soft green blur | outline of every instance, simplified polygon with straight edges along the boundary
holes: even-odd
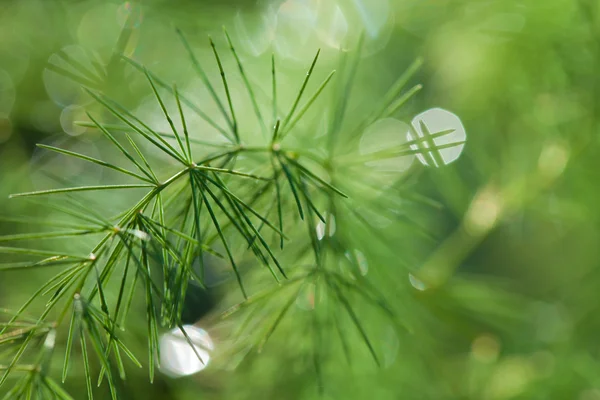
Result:
[[[314,338],[308,334],[309,312],[300,306],[281,325],[261,354],[251,354],[239,363],[224,350],[207,369],[189,378],[171,379],[161,376],[151,385],[146,371],[131,366],[122,387],[127,399],[487,399],[557,399],[600,400],[600,187],[600,2],[593,0],[328,0],[266,1],[234,0],[117,2],[113,1],[3,0],[0,4],[0,213],[2,217],[23,216],[42,217],[37,204],[8,198],[8,194],[63,185],[43,173],[73,184],[111,183],[98,169],[41,152],[34,143],[59,145],[97,157],[117,157],[98,133],[72,124],[86,118],[84,108],[100,114],[100,108],[82,95],[77,85],[48,71],[47,63],[63,48],[109,63],[127,17],[137,13],[124,52],[169,82],[175,81],[201,103],[207,100],[173,28],[182,29],[205,61],[212,81],[220,82],[205,35],[210,34],[225,53],[222,25],[227,26],[265,105],[270,100],[270,53],[278,56],[282,103],[288,108],[318,46],[324,49],[313,80],[318,83],[337,67],[338,47],[352,48],[362,30],[375,29],[378,33],[368,37],[350,102],[351,117],[360,120],[417,57],[424,57],[424,66],[414,80],[425,88],[393,116],[407,123],[424,110],[440,106],[459,116],[468,134],[464,151],[456,162],[442,168],[415,167],[408,196],[393,187],[379,190],[356,189],[373,206],[366,218],[381,222],[373,232],[352,221],[343,221],[356,242],[367,248],[368,279],[399,310],[404,330],[397,329],[366,305],[356,306],[383,364],[378,369],[355,330],[338,333],[332,325],[321,328],[327,344],[320,347],[323,394],[318,394],[313,355]],[[108,87],[115,97],[162,129],[167,129],[142,75],[123,66],[123,84]],[[37,272],[0,272],[0,308],[16,309],[50,276]],[[142,298],[130,325],[133,350],[146,362]],[[241,119],[254,121],[250,103],[237,75],[232,88]],[[204,327],[212,333],[218,355],[235,324],[214,327],[207,317]],[[95,199],[103,207],[119,210],[132,201],[110,193]],[[75,374],[64,385],[75,399],[86,398],[83,379]],[[306,131],[313,129],[327,100],[321,101],[299,125]],[[38,228],[0,221],[0,234],[34,231]],[[308,134],[293,145],[304,149],[325,142]],[[354,356],[348,363],[340,346],[340,334],[348,337]],[[262,27],[272,10],[280,11],[277,31]],[[196,120],[199,138],[212,139],[218,135]],[[214,290],[227,304],[233,283]],[[59,336],[56,361],[57,377],[62,367]],[[358,146],[357,137],[348,143],[350,158]],[[312,24],[322,31],[319,35],[305,34]],[[235,65],[227,53],[226,67],[235,72]],[[98,398],[108,398],[107,388],[99,389]],[[86,248],[80,241],[72,245],[77,251]],[[28,312],[36,316],[43,303]]]

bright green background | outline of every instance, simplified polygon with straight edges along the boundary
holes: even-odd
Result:
[[[361,310],[382,355],[390,361],[377,370],[354,331],[348,334],[357,354],[350,367],[337,347],[323,365],[326,399],[559,399],[600,400],[599,331],[600,327],[599,220],[600,34],[600,6],[595,0],[509,0],[487,1],[431,0],[392,0],[390,10],[395,22],[383,50],[363,60],[353,96],[357,114],[380,96],[418,55],[426,61],[417,79],[425,89],[395,116],[406,122],[426,108],[443,107],[459,115],[467,130],[467,144],[460,160],[441,170],[423,169],[413,189],[443,205],[443,209],[420,206],[400,210],[420,221],[431,238],[426,240],[400,222],[377,233],[356,232],[354,236],[369,248],[369,277],[403,313],[404,322],[413,327],[413,333],[396,332],[367,309]],[[65,46],[78,43],[105,58],[110,55],[120,29],[115,14],[121,4],[110,1],[4,0],[0,5],[0,66],[14,84],[15,103],[0,125],[0,210],[3,215],[35,215],[39,211],[25,202],[7,199],[8,194],[31,189],[39,163],[31,162],[35,143],[60,138],[79,141],[81,145],[105,146],[94,135],[70,138],[60,129],[60,108],[52,102],[42,80],[48,57]],[[128,399],[212,398],[241,399],[317,398],[309,341],[302,334],[303,311],[296,311],[260,355],[252,356],[233,371],[214,368],[178,382],[162,378],[150,386],[145,371],[132,371],[124,385]],[[237,11],[250,18],[265,9],[248,1],[145,1],[142,21],[136,31],[135,57],[161,76],[184,83],[192,79],[193,73],[171,26],[179,26],[196,46],[208,49],[205,34],[220,38],[221,25],[232,26]],[[509,193],[512,204],[490,233],[472,241],[447,242],[463,220],[474,197],[491,187],[497,193]],[[442,254],[449,260],[451,276],[443,286],[421,292],[410,286],[408,271],[416,272],[443,243],[467,249],[454,263],[451,252]],[[0,306],[15,308],[44,280],[44,274],[0,273]],[[310,61],[310,55],[301,61],[281,60],[282,75],[292,86],[281,95],[291,97]],[[255,58],[245,52],[244,58],[258,81],[270,88],[268,55]],[[549,149],[559,149],[559,157],[548,156],[550,168],[558,165],[558,173],[546,184],[539,173],[540,155]],[[147,93],[139,78],[123,96],[132,107]],[[75,398],[86,398],[82,378],[73,377],[66,385]],[[317,72],[323,78],[335,65],[335,52],[327,51]],[[34,229],[1,222],[0,232]],[[69,164],[54,163],[51,171],[69,175]],[[144,329],[134,333],[139,339],[138,354],[144,354]],[[382,243],[391,243],[397,250],[392,254]],[[339,345],[331,329],[331,348]],[[0,103],[11,95],[0,91]],[[560,162],[568,157],[564,172]]]

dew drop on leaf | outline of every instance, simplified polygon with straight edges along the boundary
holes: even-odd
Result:
[[[327,223],[325,223],[319,219],[316,226],[316,231],[318,240],[322,240],[326,236],[330,237],[334,235],[336,231],[336,221],[334,215],[328,215],[327,213],[323,213],[323,217]]]
[[[408,277],[409,281],[412,287],[413,286],[416,290],[421,291],[425,291],[427,288],[426,284],[414,275],[410,273],[409,272]]]
[[[159,342],[160,352],[160,370],[166,375],[174,378],[188,376],[201,371],[206,368],[210,360],[210,353],[214,349],[214,345],[209,335],[204,329],[191,325],[184,325],[183,328],[190,339],[189,343],[181,330],[177,327],[162,335]],[[193,344],[194,349],[190,348]]]
[[[368,273],[369,267],[367,259],[365,255],[359,249],[355,249],[345,253],[346,258],[353,264],[354,264],[362,276],[364,276]]]

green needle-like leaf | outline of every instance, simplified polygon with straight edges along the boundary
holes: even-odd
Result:
[[[220,132],[224,136],[230,140],[232,140],[231,136],[226,130],[221,127],[215,122],[205,113],[198,107],[192,102],[182,95],[180,97],[182,102],[191,109],[197,114],[205,121]],[[162,87],[166,89],[171,89],[171,86],[151,72],[149,72],[150,75],[154,80],[157,83]],[[144,67],[135,61],[127,57],[123,57],[125,60],[141,72],[144,72]]]
[[[88,353],[86,341],[84,332],[80,332],[80,344],[82,353],[82,357],[84,368],[84,373],[87,391],[88,397],[89,400],[93,400],[93,394],[92,379],[91,375],[89,358]]]
[[[186,141],[187,156],[187,160],[191,163],[193,159],[192,153],[191,151],[189,134],[186,122],[185,115],[182,108],[180,98],[179,92],[176,85],[173,85],[173,91],[176,101],[177,106],[181,121],[184,133],[185,143]]]
[[[286,164],[282,161],[282,157],[278,154],[277,155],[278,159],[284,173],[288,181],[291,190],[297,205],[299,213],[301,219],[304,219],[304,213],[302,207],[301,202],[296,189],[293,176],[290,170]]]
[[[152,183],[152,181],[147,178],[127,170],[103,161],[90,157],[80,154],[66,150],[54,147],[41,144],[37,144],[38,147],[53,151],[74,157],[97,164],[134,177],[143,181]]]
[[[172,146],[157,133],[144,124],[130,113],[113,101],[110,102],[101,95],[97,94],[86,88],[84,88],[93,98],[101,104],[116,117],[128,125],[135,131],[141,135],[159,149],[171,157],[185,165],[186,163]],[[149,133],[146,132],[131,122],[126,116],[133,119],[147,129]],[[123,112],[118,111],[115,106],[118,106]],[[111,104],[110,103],[116,104],[114,106]]]
[[[294,102],[283,123],[283,131],[285,131],[289,122],[293,116],[295,111],[307,85],[317,61],[320,53],[320,48],[316,54],[303,82],[302,85]]]
[[[111,185],[89,186],[74,187],[70,188],[53,189],[22,193],[17,194],[13,194],[9,196],[10,198],[25,197],[39,196],[57,194],[77,192],[88,191],[100,191],[122,189],[127,189],[150,188],[156,186],[152,184],[124,184],[122,185]]]
[[[214,43],[211,37],[209,35],[209,42],[213,51],[220,73],[222,80],[223,85],[228,103],[231,116],[231,120],[233,133],[236,140],[239,143],[240,138],[239,137],[238,127],[233,105],[227,80],[218,52]]]
[[[152,88],[154,94],[167,121],[180,147],[182,154],[177,153],[181,158],[185,158],[186,152],[182,142],[179,134],[171,118],[161,97],[158,92],[158,91],[153,81],[146,68],[144,71],[145,75]],[[170,148],[174,151],[176,149]]]
[[[67,336],[67,340],[65,348],[65,357],[63,366],[62,377],[63,384],[66,380],[68,372],[71,353],[73,341],[76,332],[80,331],[76,327],[78,323],[79,314],[77,315],[75,307],[73,307],[72,315]]]
[[[46,232],[31,233],[8,235],[0,236],[0,242],[14,241],[40,239],[66,238],[67,237],[80,236],[92,234],[102,232],[104,229],[98,229],[94,230],[76,230],[68,231]]]
[[[286,160],[291,163],[295,166],[305,175],[336,193],[340,195],[345,198],[349,197],[344,193],[332,185],[321,178],[305,167],[300,163],[290,157],[286,157]]]
[[[197,170],[204,171],[208,171],[225,173],[245,177],[267,181],[271,178],[262,177],[251,174],[245,173],[238,171],[227,169],[212,167],[204,165],[196,165],[192,167]]]
[[[224,27],[223,29],[225,35],[231,51],[237,63],[239,71],[249,95],[255,113],[261,127],[262,134],[266,136],[267,129],[259,107],[257,103],[255,95],[251,85],[247,77],[244,69],[237,53],[234,47],[230,37],[228,33]]]
[[[271,62],[272,84],[272,117],[273,123],[278,120],[277,115],[277,89],[276,76],[275,57],[274,52],[271,57]]]
[[[293,293],[288,300],[284,305],[279,313],[269,327],[266,332],[264,336],[259,343],[256,350],[260,353],[265,345],[287,313],[290,308],[294,303],[298,295],[299,291]]]
[[[378,366],[381,366],[379,359],[375,351],[373,346],[370,341],[358,317],[355,313],[348,301],[339,288],[336,284],[331,282],[328,280],[328,284],[330,288],[334,291],[338,299],[342,304],[346,310],[352,321],[369,350],[374,360]]]
[[[246,300],[248,297],[245,289],[236,263],[234,259],[230,248],[225,236],[222,231],[219,223],[213,210],[209,203],[203,190],[198,190],[208,211],[214,226],[224,246],[233,269],[237,280],[243,295]]]
[[[337,71],[333,70],[326,78],[311,97],[304,105],[297,114],[294,118],[289,124],[281,135],[281,139],[283,139],[287,133],[291,131],[308,110],[319,96],[324,89],[333,77]]]
[[[404,94],[389,106],[382,115],[383,118],[389,117],[395,113],[399,109],[403,106],[414,96],[424,88],[421,84],[417,84],[410,89]]]
[[[87,112],[87,115],[93,123],[121,152],[126,157],[145,175],[151,180],[153,179],[153,176],[141,166],[121,144],[110,134],[106,128],[97,121]]]
[[[180,38],[185,48],[188,53],[194,67],[196,71],[207,88],[213,100],[226,120],[230,128],[235,131],[234,125],[230,117],[227,113],[222,103],[210,81],[207,76],[204,70],[201,66],[186,38],[180,30],[176,28],[176,32]],[[212,40],[209,41],[212,43]]]
[[[271,146],[273,146],[276,142],[278,140],[278,136],[280,127],[280,120],[278,119],[275,124],[273,131],[271,142]]]

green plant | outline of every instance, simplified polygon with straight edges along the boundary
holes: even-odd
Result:
[[[320,55],[317,51],[291,105],[282,114],[278,93],[276,59],[271,58],[271,103],[267,111],[260,103],[230,37],[224,33],[255,116],[258,128],[242,126],[230,88],[230,80],[214,41],[209,41],[222,79],[222,88],[214,87],[184,36],[179,32],[184,48],[226,125],[202,110],[174,86],[167,83],[135,61],[123,56],[123,60],[144,75],[172,132],[158,132],[108,95],[86,86],[85,90],[104,110],[106,122],[90,111],[82,126],[97,129],[120,154],[122,165],[42,144],[40,148],[98,165],[118,173],[116,184],[69,187],[16,194],[13,198],[58,198],[43,205],[62,215],[58,219],[34,221],[51,226],[51,230],[0,237],[0,242],[95,238],[87,253],[71,253],[69,243],[48,247],[0,247],[0,252],[15,258],[0,266],[0,270],[32,270],[60,269],[19,309],[9,313],[0,330],[0,387],[12,376],[20,377],[5,398],[71,398],[51,376],[50,365],[57,357],[63,356],[61,379],[67,379],[76,349],[80,353],[89,397],[93,397],[92,357],[100,364],[98,384],[106,378],[113,399],[119,398],[118,379],[126,379],[126,358],[139,367],[142,363],[127,346],[127,315],[140,292],[145,301],[149,375],[152,382],[159,355],[159,330],[178,326],[188,340],[181,318],[189,283],[204,286],[204,264],[208,256],[222,259],[229,264],[239,290],[227,290],[226,301],[236,303],[217,318],[237,318],[232,354],[252,348],[260,353],[298,298],[307,300],[312,312],[303,321],[293,321],[308,332],[315,377],[323,389],[322,359],[334,356],[327,343],[335,343],[349,362],[353,353],[343,326],[350,324],[377,365],[382,361],[355,307],[367,305],[390,320],[397,330],[410,329],[377,288],[364,275],[364,249],[357,231],[379,234],[372,224],[359,210],[379,206],[388,199],[377,194],[380,189],[369,185],[380,173],[368,170],[365,163],[418,154],[438,166],[442,148],[460,145],[463,141],[436,147],[432,139],[452,132],[429,132],[423,125],[423,137],[416,134],[402,144],[360,156],[350,151],[368,125],[394,114],[422,88],[419,84],[406,89],[422,62],[418,59],[392,86],[377,106],[352,126],[347,123],[348,104],[361,53],[342,52],[338,70],[330,72],[309,96],[307,91]],[[300,124],[315,103],[325,108],[322,98],[329,87],[334,85],[326,111],[327,125],[322,139],[311,139],[314,126]],[[133,204],[120,211],[94,204],[85,192],[118,195],[125,190],[142,194]],[[225,138],[227,142],[207,142],[194,138],[194,127],[185,123],[188,112],[194,112]],[[402,197],[417,202],[428,202],[403,187],[411,176],[408,172],[394,185]],[[27,309],[47,295],[48,299],[37,318],[26,317]],[[65,339],[65,356],[52,354],[57,337]],[[175,100],[176,113],[168,111],[167,98]],[[382,245],[393,255],[394,245],[381,238]],[[260,145],[249,145],[245,140],[258,138]],[[14,218],[16,222],[30,223],[31,219]],[[288,144],[295,135],[297,146]],[[265,286],[265,275],[273,277]],[[409,219],[405,223],[418,231]],[[337,331],[335,338],[324,336]]]

